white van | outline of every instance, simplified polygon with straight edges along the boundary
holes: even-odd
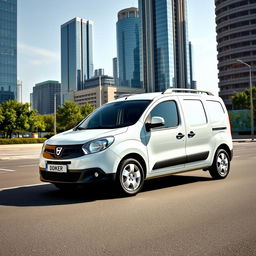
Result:
[[[134,195],[142,189],[144,180],[161,176],[198,169],[209,170],[211,176],[216,179],[226,178],[229,172],[233,149],[229,119],[227,111],[221,98],[214,96],[209,92],[186,89],[169,89],[162,93],[150,93],[127,96],[106,104],[96,110],[73,129],[59,134],[52,137],[44,143],[40,159],[40,181],[50,182],[62,189],[66,189],[76,184],[97,182],[107,180],[114,180],[119,190],[127,195]]]

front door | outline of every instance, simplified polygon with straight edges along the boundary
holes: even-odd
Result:
[[[184,168],[186,160],[185,147],[185,129],[181,115],[179,109],[179,103],[176,97],[172,97],[170,100],[166,100],[155,104],[150,112],[147,117],[146,122],[150,122],[152,117],[161,117],[166,121],[163,127],[153,128],[149,131],[145,131],[145,136],[147,143],[147,147],[149,163],[149,172],[148,177],[152,176],[170,173],[171,172],[180,171]]]

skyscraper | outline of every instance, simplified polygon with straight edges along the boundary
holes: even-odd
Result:
[[[98,68],[100,69],[95,69],[94,71],[94,75],[95,77],[104,76],[104,69],[102,68]]]
[[[23,98],[22,95],[23,97],[23,92],[22,88],[23,86],[23,82],[21,80],[17,80],[17,98],[16,99],[17,101],[22,103],[23,99]]]
[[[32,101],[33,109],[37,110],[39,114],[53,114],[54,112],[54,97],[56,93],[56,106],[57,108],[60,104],[60,92],[61,86],[59,82],[57,81],[48,80],[40,83],[37,83],[33,88]]]
[[[68,91],[80,90],[84,89],[84,81],[94,76],[93,63],[93,47],[92,36],[93,24],[91,21],[76,17],[61,26],[61,80],[63,95]]]
[[[139,0],[139,6],[141,25],[141,72],[144,85],[147,92],[162,91],[168,88],[191,88],[190,79],[189,43],[188,40],[186,12],[186,0]]]
[[[140,52],[139,35],[139,24],[138,9],[133,7],[134,8],[130,8],[122,10],[118,13],[118,20],[116,25],[117,37],[117,56],[119,75],[119,85],[128,87],[141,88],[140,75],[140,55],[139,50]]]
[[[232,109],[232,97],[234,94],[242,91],[249,87],[249,68],[237,61],[238,59],[252,66],[256,66],[256,4],[255,0],[246,1],[240,0],[241,1],[233,0],[228,1],[220,0],[215,0],[216,28],[217,35],[218,67],[219,87],[220,91],[219,94],[228,109]],[[253,86],[255,85],[255,78],[256,72],[254,67],[252,70]]]
[[[0,103],[7,100],[16,98],[17,84],[17,0],[0,0]]]
[[[118,64],[117,57],[116,57],[114,58],[113,59],[113,76],[116,87],[117,86],[119,85],[118,78]]]
[[[197,84],[195,80],[194,81],[193,72],[193,47],[191,42],[189,42],[189,67],[190,77],[190,81],[191,89],[197,89]]]

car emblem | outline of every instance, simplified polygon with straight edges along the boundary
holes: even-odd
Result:
[[[56,155],[59,156],[60,156],[61,153],[63,148],[61,147],[57,147],[56,150]]]

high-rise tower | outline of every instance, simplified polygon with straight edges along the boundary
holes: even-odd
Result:
[[[186,9],[186,0],[139,0],[139,8],[141,24],[141,70],[142,78],[146,91],[151,92],[158,91],[162,91],[168,88],[191,88],[190,79],[191,75],[190,74],[189,45],[187,28]]]
[[[7,100],[12,99],[16,99],[17,83],[17,0],[0,0],[1,7],[0,10],[0,103]]]
[[[140,55],[139,32],[139,24],[138,9],[133,7],[134,8],[130,8],[122,10],[118,14],[118,20],[116,25],[117,35],[117,56],[119,75],[119,85],[122,86],[138,88],[142,86],[140,79]]]
[[[234,94],[242,91],[249,87],[249,67],[238,62],[239,59],[244,62],[252,66],[256,66],[256,4],[256,0],[231,0],[227,1],[223,0],[215,0],[216,9],[215,10],[217,28],[216,26],[217,35],[218,67],[219,73],[218,75],[219,79],[220,97],[222,98],[228,109],[232,109],[232,97]],[[255,85],[254,80],[256,73],[255,69],[252,69],[253,86]]]
[[[91,21],[76,17],[61,26],[61,82],[63,94],[64,96],[67,91],[81,90],[84,89],[84,81],[92,77],[93,77],[93,48],[92,35],[93,25]]]

